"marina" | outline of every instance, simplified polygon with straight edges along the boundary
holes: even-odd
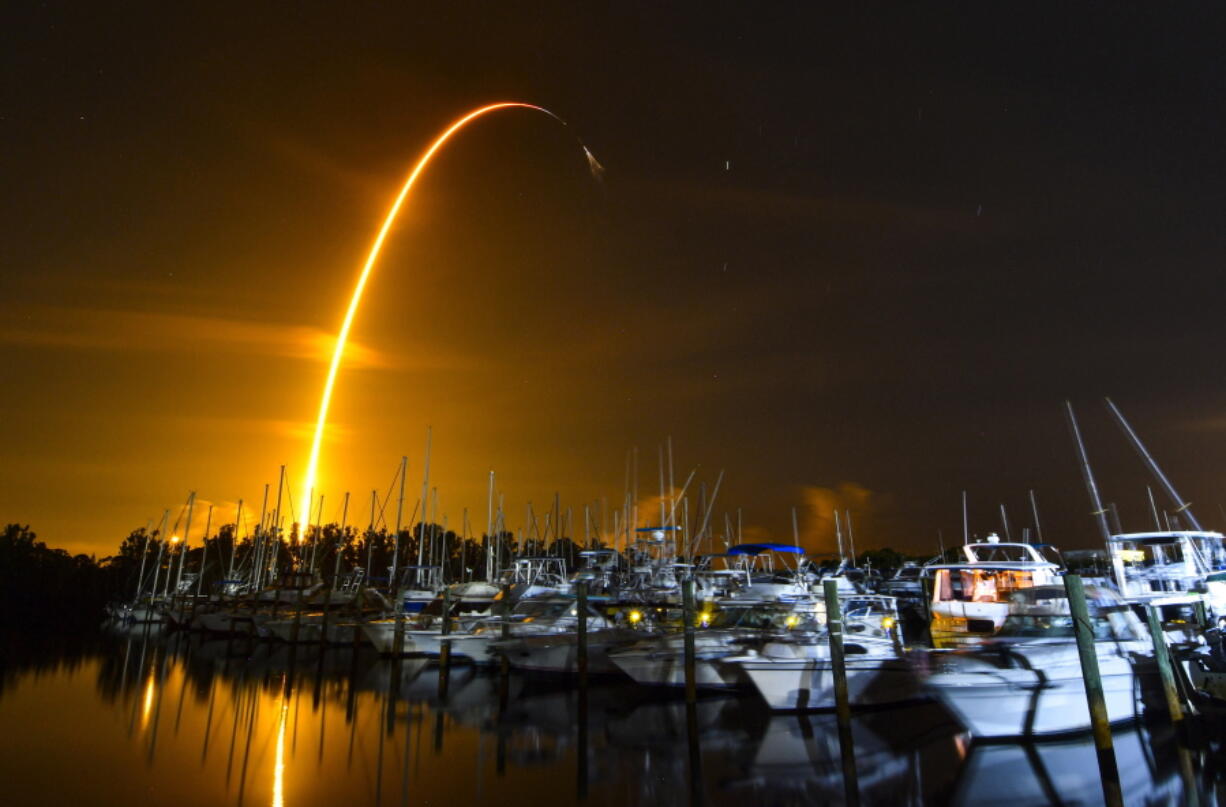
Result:
[[[6,14],[0,105],[0,369],[0,807],[717,805],[1226,807],[1226,387],[1217,371],[1226,240],[1221,225],[1224,13],[1211,4],[1102,9],[1082,4],[859,7],[806,3],[515,3],[83,4],[44,0]]]
[[[792,804],[843,800],[843,773],[835,714],[773,714],[753,695],[705,695],[694,705],[691,725],[684,701],[616,680],[593,683],[585,694],[576,687],[466,666],[453,668],[446,696],[439,696],[439,666],[423,659],[385,660],[366,650],[302,648],[243,640],[214,640],[150,627],[115,630],[82,646],[6,650],[0,721],[29,723],[29,731],[3,739],[0,767],[13,803],[122,803],[130,798],[188,804],[416,804],[458,799],[473,804],[528,803],[544,794],[562,803]],[[1053,792],[1065,803],[1097,803],[1102,799],[1098,781],[1083,770],[1096,764],[1092,741],[1084,735],[1031,744],[973,742],[937,703],[856,712],[851,725],[861,804],[980,804],[985,797],[1025,805],[1049,804]],[[1225,772],[1214,761],[1222,751],[1216,740],[1202,737],[1192,754],[1191,782],[1169,722],[1151,716],[1113,731],[1128,804],[1182,805],[1190,784],[1211,804]],[[52,777],[40,761],[52,749],[66,746],[93,762],[69,776]]]

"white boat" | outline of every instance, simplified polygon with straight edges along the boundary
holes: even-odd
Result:
[[[555,596],[536,600],[524,600],[517,604],[507,618],[508,638],[501,638],[502,622],[497,619],[485,621],[479,627],[491,634],[496,634],[488,644],[490,651],[506,658],[511,666],[523,670],[564,674],[577,672],[578,625],[577,604],[575,599]],[[630,623],[639,627],[623,627],[599,611],[594,602],[589,599],[587,616],[588,671],[592,674],[618,674],[620,670],[607,658],[609,650],[628,645],[644,637],[647,629],[642,610],[631,610]]]
[[[313,643],[352,644],[362,616],[375,616],[390,610],[390,604],[379,592],[368,589],[361,589],[361,609],[357,607],[358,592],[351,591],[324,593],[313,598],[327,603],[327,610],[314,610],[298,614],[291,612],[263,622],[262,629],[269,637],[288,642]]]
[[[931,616],[930,630],[934,648],[949,647],[978,642],[995,634],[1001,627],[1009,611],[1010,596],[1016,591],[1059,583],[1062,568],[1060,564],[1044,556],[1040,550],[1048,545],[1002,542],[992,533],[985,542],[965,544],[962,549],[965,560],[961,563],[935,564],[924,567],[924,574],[933,578],[932,593],[929,605]]]
[[[913,562],[907,562],[895,572],[893,576],[881,584],[880,593],[901,598],[923,598],[922,577],[922,567]]]
[[[938,696],[976,738],[1023,738],[1088,730],[1090,723],[1084,681],[1067,599],[1062,586],[1047,586],[1014,593],[1013,609],[994,640],[980,648],[933,654],[930,660],[934,671],[925,682],[930,691]],[[1134,612],[1111,591],[1086,587],[1095,634],[1095,647],[1109,721],[1133,720],[1140,708],[1137,672],[1150,670],[1152,645]]]
[[[920,684],[896,634],[898,622],[895,598],[876,595],[854,595],[841,600],[844,616],[843,646],[850,704],[856,707],[905,703],[923,697]],[[723,664],[738,666],[747,676],[772,711],[804,711],[830,709],[835,707],[834,675],[828,635],[818,622],[813,631],[785,640],[770,641],[755,653],[724,659]]]
[[[1111,567],[1115,582],[1125,601],[1136,605],[1157,607],[1168,617],[1192,621],[1191,606],[1201,601],[1218,621],[1220,627],[1226,624],[1226,541],[1222,533],[1202,531],[1169,531],[1159,532],[1131,533],[1112,535],[1108,543]]]
[[[519,670],[544,673],[565,674],[575,674],[578,669],[578,645],[577,636],[572,630],[565,633],[552,633],[521,636],[495,642],[491,645],[496,651],[507,658],[510,665]],[[592,675],[620,675],[620,670],[607,656],[610,650],[626,646],[642,638],[642,632],[630,628],[614,627],[588,631],[587,637],[588,659],[588,672]]]
[[[773,634],[784,633],[813,618],[811,609],[807,614],[781,604],[742,604],[732,600],[698,612],[695,634],[695,682],[699,688],[722,689],[749,686],[749,679],[739,666],[720,663],[724,658],[741,655],[767,642]],[[685,686],[684,650],[685,632],[671,632],[646,638],[629,646],[608,652],[609,658],[619,669],[638,683],[647,686]]]

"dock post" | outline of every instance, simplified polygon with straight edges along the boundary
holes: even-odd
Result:
[[[1198,600],[1193,605],[1197,630],[1200,632],[1207,630],[1210,626],[1205,602],[1202,600]]]
[[[393,648],[392,655],[398,658],[403,655],[404,651],[405,627],[404,603],[398,592],[393,588],[392,590],[394,606],[396,610],[393,637]]]
[[[320,647],[321,651],[325,649],[328,643],[327,635],[328,631],[329,615],[331,604],[331,597],[335,580],[334,576],[332,583],[328,585],[325,591],[325,597],[320,625]]]
[[[851,714],[843,642],[843,625],[837,580],[827,579],[823,583],[832,672],[835,692],[836,712],[840,744],[846,804],[856,807],[859,803],[858,781],[851,730]]]
[[[441,700],[446,698],[449,684],[449,671],[451,644],[449,638],[451,623],[450,615],[451,601],[451,588],[445,587],[443,593],[443,613],[440,638],[439,677],[438,695]]]
[[[577,696],[578,718],[577,722],[578,738],[576,781],[578,801],[586,800],[588,793],[588,642],[587,629],[588,583],[585,579],[575,582],[577,626],[577,650],[576,663],[579,685]]]
[[[689,703],[694,703],[696,699],[695,620],[695,582],[691,575],[682,581],[682,587],[684,658],[685,699]]]
[[[509,659],[505,652],[499,652],[499,680],[498,684],[499,706],[499,715],[505,713],[507,707],[509,695],[509,676],[510,668]],[[500,628],[501,639],[506,641],[510,636],[510,615],[512,608],[510,602],[511,587],[505,583],[500,586],[500,602],[502,613],[502,620]],[[500,732],[500,744],[503,740]]]
[[[1083,582],[1078,575],[1066,574],[1064,578],[1082,670],[1093,735],[1098,758],[1105,803],[1110,807],[1122,807],[1123,802],[1117,762],[1114,751],[1112,737],[1095,646],[1094,631],[1087,607]]]
[[[584,580],[576,581],[577,647],[576,666],[581,690],[585,690],[587,685],[588,671],[588,616],[587,612],[588,598],[588,582]]]
[[[1161,682],[1172,724],[1177,727],[1181,725],[1184,715],[1178,692],[1176,688],[1169,650],[1156,607],[1146,606],[1145,611]]]
[[[291,644],[296,646],[299,641],[301,618],[303,607],[303,588],[298,588],[296,606],[291,631]]]
[[[934,582],[933,578],[924,574],[922,571],[920,576],[923,595],[923,605],[924,633],[926,633],[928,638],[928,646],[935,647],[932,635],[932,602]]]

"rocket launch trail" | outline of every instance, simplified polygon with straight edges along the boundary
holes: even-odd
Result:
[[[449,125],[429,146],[418,159],[389,209],[373,242],[353,291],[340,328],[321,396],[303,489],[304,512],[309,513],[316,483],[319,457],[329,409],[349,333],[355,319],[364,291],[379,257],[384,242],[418,178],[433,158],[455,134],[475,120],[495,111],[519,108],[543,113],[566,127],[566,122],[548,109],[524,102],[498,102],[472,110]],[[594,178],[599,180],[604,169],[580,140],[579,145],[582,149]]]

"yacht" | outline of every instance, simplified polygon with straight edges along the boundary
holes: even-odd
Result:
[[[932,644],[938,648],[972,644],[991,636],[1000,629],[1009,613],[1010,596],[1015,592],[1033,587],[1059,584],[1063,564],[1045,556],[1041,550],[1055,551],[1048,545],[1003,542],[994,534],[990,534],[984,543],[966,543],[962,548],[963,562],[927,565],[922,573],[932,579],[932,593],[929,603]]]
[[[895,598],[879,595],[852,595],[841,599],[844,627],[843,645],[850,703],[854,706],[898,704],[922,698],[921,688],[899,639],[897,605]],[[805,711],[831,709],[835,706],[833,667],[824,615],[809,625],[802,625],[794,635],[769,641],[757,651],[722,660],[725,665],[736,665],[748,678],[772,711]]]
[[[1138,606],[1155,606],[1168,618],[1180,618],[1190,622],[1192,606],[1202,602],[1222,627],[1226,624],[1226,549],[1222,533],[1201,530],[1113,534],[1108,543],[1113,578],[1125,601]]]
[[[1067,597],[1063,586],[1039,586],[1011,594],[1011,610],[993,640],[978,648],[931,654],[932,673],[926,679],[927,688],[943,700],[975,738],[1022,738],[1087,730],[1090,724],[1083,674]],[[1152,646],[1145,629],[1131,608],[1109,589],[1089,587],[1085,588],[1094,630],[1094,642],[1108,716],[1112,722],[1132,720],[1139,709],[1138,673],[1152,672]]]
[[[774,634],[785,633],[797,627],[804,621],[813,622],[812,610],[807,613],[788,605],[773,603],[757,604],[728,601],[722,604],[704,606],[697,611],[694,637],[695,647],[695,683],[700,688],[724,689],[749,686],[749,679],[739,666],[721,663],[724,658],[741,655],[765,643]],[[627,647],[609,651],[609,660],[639,684],[650,686],[685,686],[684,650],[685,636],[682,630],[646,638]]]

